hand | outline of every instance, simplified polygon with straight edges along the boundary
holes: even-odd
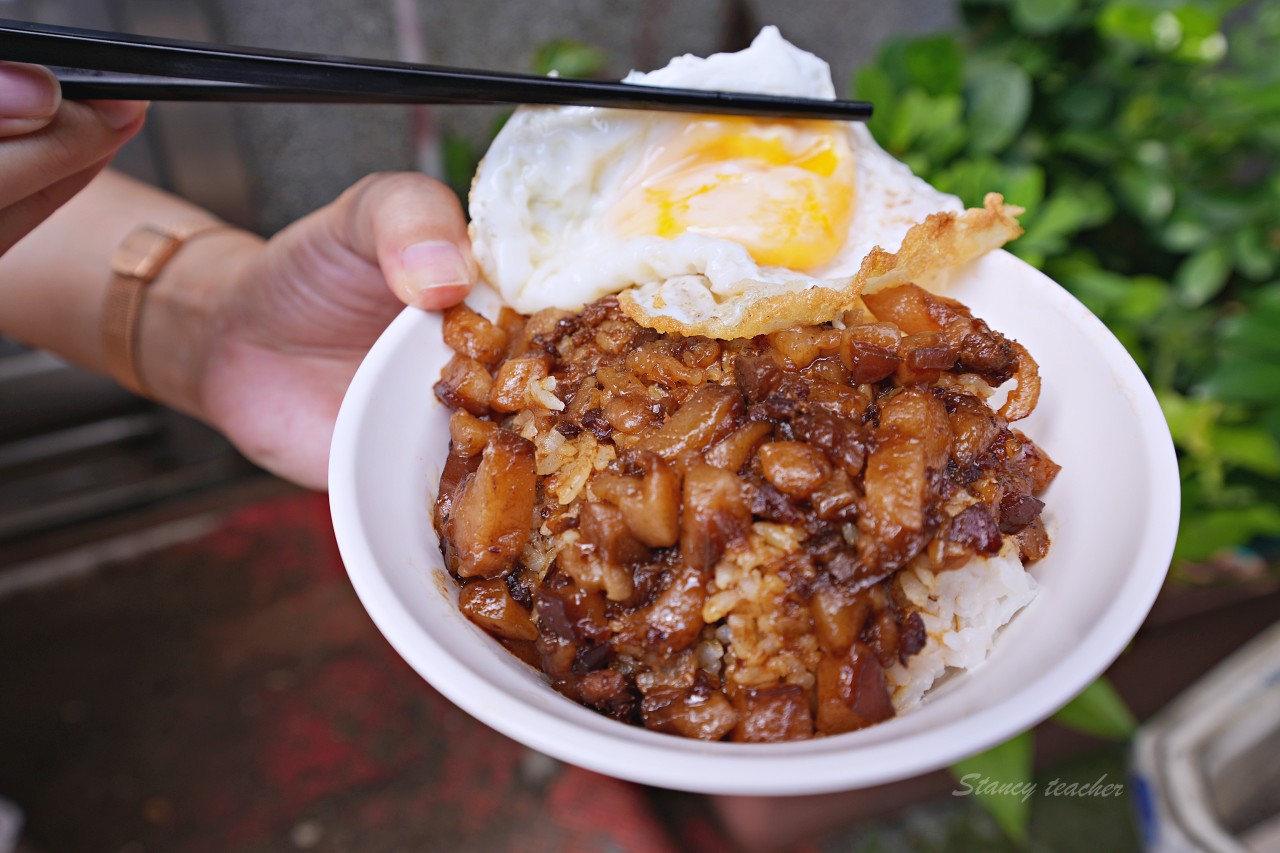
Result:
[[[61,205],[87,185],[125,143],[144,125],[146,103],[116,101],[62,102],[58,80],[47,70],[39,66],[0,61],[0,255],[4,253]]]
[[[415,174],[385,174],[364,179],[330,205],[288,227],[263,247],[248,249],[224,287],[219,287],[212,330],[196,392],[201,415],[254,461],[282,477],[315,489],[325,488],[329,445],[340,401],[362,357],[404,304],[438,310],[465,297],[476,276],[462,211],[454,194],[437,181]],[[200,246],[197,240],[178,257]],[[212,253],[218,248],[210,241],[205,248]]]

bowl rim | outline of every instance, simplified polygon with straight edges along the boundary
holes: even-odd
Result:
[[[335,425],[329,467],[331,517],[340,553],[356,593],[381,633],[411,667],[454,704],[503,735],[569,764],[643,784],[701,793],[778,796],[825,793],[887,783],[939,769],[995,745],[1041,722],[1079,693],[1120,655],[1149,612],[1169,568],[1179,523],[1180,483],[1173,442],[1157,398],[1130,354],[1095,315],[1056,282],[1003,250],[996,250],[979,261],[1016,269],[1047,301],[1048,306],[1070,317],[1098,348],[1123,393],[1132,404],[1150,476],[1150,499],[1143,514],[1136,560],[1102,617],[1085,639],[1003,703],[904,738],[919,748],[903,750],[903,738],[883,743],[853,744],[860,732],[836,736],[845,742],[834,749],[832,737],[780,744],[708,743],[657,733],[602,717],[566,699],[581,714],[550,712],[485,680],[458,660],[417,624],[382,571],[366,533],[355,488],[331,488],[335,483],[355,482],[360,433],[378,378],[400,345],[429,321],[425,312],[410,307],[400,313],[373,346],[351,382]],[[770,773],[751,772],[761,759],[769,761]]]

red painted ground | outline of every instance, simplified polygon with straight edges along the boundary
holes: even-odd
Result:
[[[472,720],[427,686],[384,642],[356,600],[338,558],[322,496],[298,495],[237,511],[213,536],[106,569],[91,577],[0,601],[0,792],[27,812],[29,841],[40,851],[260,851],[306,849],[322,851],[633,851],[640,853],[728,850],[700,798],[664,794],[657,809],[648,790],[560,765],[537,756]]]

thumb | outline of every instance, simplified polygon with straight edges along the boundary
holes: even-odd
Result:
[[[374,174],[354,185],[338,200],[343,212],[337,221],[338,238],[359,255],[377,262],[391,290],[404,304],[438,310],[463,300],[477,278],[477,266],[471,254],[464,214],[454,193],[438,181],[416,173]]]
[[[61,103],[61,93],[57,79],[51,72],[41,66],[0,61],[0,138],[27,134],[40,130],[52,121]]]

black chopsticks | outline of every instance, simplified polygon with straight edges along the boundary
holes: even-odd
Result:
[[[382,104],[485,103],[477,101],[460,101],[426,95],[409,96],[394,94],[349,92],[315,89],[305,89],[282,85],[266,85],[222,82],[212,80],[167,78],[158,76],[99,71],[49,66],[60,82],[64,98],[73,100],[106,99],[128,100],[272,103]]]
[[[866,121],[871,115],[871,104],[854,101],[825,101],[755,94],[652,87],[610,82],[566,79],[225,46],[0,20],[0,59],[53,66],[63,81],[63,95],[69,99],[114,98],[118,99],[271,102],[527,104],[572,105],[789,118]]]

